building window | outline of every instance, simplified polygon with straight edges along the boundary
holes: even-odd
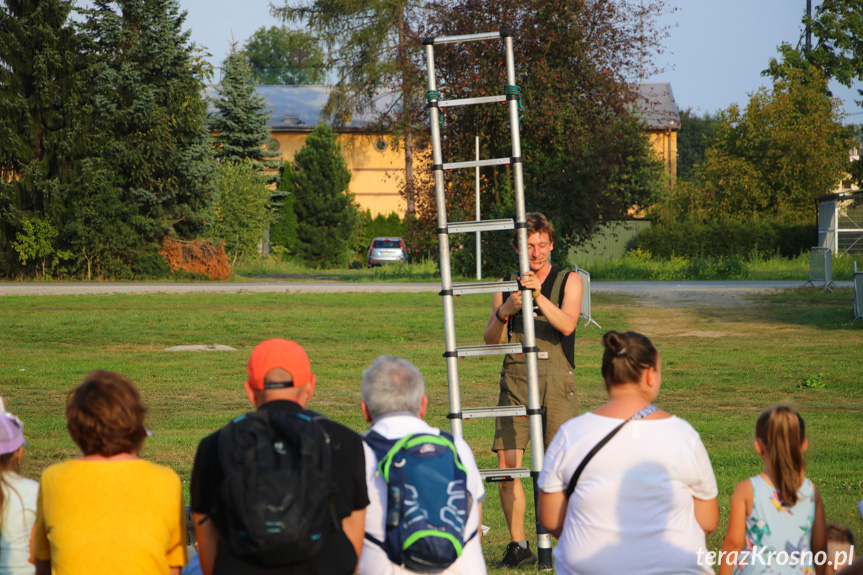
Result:
[[[384,139],[378,138],[375,143],[374,146],[377,151],[382,152],[386,150],[388,146],[387,142]]]
[[[267,142],[266,146],[269,151],[273,151],[274,152],[279,150],[280,148],[280,144],[278,140],[274,138],[272,138]]]

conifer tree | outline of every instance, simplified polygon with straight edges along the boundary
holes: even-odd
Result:
[[[26,217],[44,220],[60,230],[67,207],[68,188],[74,177],[73,160],[80,153],[84,139],[80,133],[78,88],[80,64],[76,56],[76,37],[69,23],[70,3],[60,0],[4,0],[0,5],[0,275],[10,270],[10,246]]]
[[[206,103],[202,94],[209,68],[183,28],[186,12],[179,12],[179,0],[93,0],[94,8],[83,11],[88,20],[81,26],[88,42],[86,48],[93,61],[90,93],[94,121],[101,137],[97,152],[116,173],[116,182],[122,203],[135,208],[131,222],[145,242],[159,242],[167,233],[192,238],[203,226],[205,212],[211,201],[215,164],[212,154],[211,138],[205,125]]]
[[[349,243],[356,223],[358,211],[353,197],[348,188],[351,175],[346,165],[334,132],[330,127],[322,124],[316,126],[294,158],[294,179],[296,191],[296,202],[294,207],[298,222],[298,255],[310,264],[321,267],[338,267],[347,265],[349,257]]]
[[[287,249],[292,253],[296,253],[298,239],[297,234],[298,223],[295,211],[296,196],[292,164],[287,160],[281,167],[278,184],[278,192],[282,194],[281,200],[275,210],[277,214],[275,222],[270,226],[270,240],[272,244],[281,246]]]
[[[257,81],[245,52],[237,50],[235,43],[223,64],[223,77],[217,89],[219,96],[212,101],[219,112],[210,118],[211,129],[219,134],[216,137],[216,156],[221,159],[249,159],[261,170],[278,168],[278,162],[273,159],[281,154],[267,150],[264,146],[270,137],[270,112],[267,108],[265,99],[256,92]]]

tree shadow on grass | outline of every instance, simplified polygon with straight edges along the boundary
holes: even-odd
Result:
[[[853,302],[854,295],[852,289],[837,289],[832,293],[810,288],[802,288],[766,295],[753,295],[745,296],[748,304],[733,308],[716,308],[704,307],[699,310],[700,315],[728,322],[759,322],[795,325],[832,331],[839,330],[856,331],[863,330],[863,320],[854,321]]]

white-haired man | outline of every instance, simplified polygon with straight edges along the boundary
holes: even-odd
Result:
[[[408,361],[396,357],[383,355],[377,358],[363,374],[362,387],[362,409],[365,419],[372,425],[365,435],[366,478],[370,503],[366,511],[365,534],[358,573],[370,575],[390,575],[412,573],[407,568],[391,559],[381,543],[388,538],[388,519],[392,517],[393,509],[388,509],[388,492],[393,484],[388,484],[379,464],[382,452],[373,448],[373,436],[380,442],[395,442],[406,437],[441,436],[441,443],[448,443],[447,435],[423,422],[429,400],[424,391],[424,380],[418,369]],[[466,472],[466,488],[470,495],[465,498],[467,515],[463,530],[465,542],[459,557],[441,573],[447,575],[481,575],[487,572],[478,532],[481,526],[481,504],[485,497],[485,490],[471,449],[461,437],[455,437],[452,442],[462,469]],[[410,506],[410,495],[406,495],[405,505]],[[394,465],[403,464],[403,459]]]

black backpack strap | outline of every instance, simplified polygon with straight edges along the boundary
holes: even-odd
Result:
[[[321,423],[321,422],[329,419],[326,416],[313,411],[304,409],[301,414],[307,417],[312,421],[325,437],[327,448],[327,454],[326,456],[329,460],[328,467],[332,470],[332,440],[330,435]],[[333,527],[336,532],[342,531],[342,523],[339,518],[336,507],[336,494],[334,493],[330,496],[329,507],[330,514],[333,522]]]
[[[649,405],[638,412],[628,419],[624,421],[613,429],[594,446],[591,450],[582,460],[576,469],[567,487],[565,494],[567,501],[572,494],[579,478],[583,470],[587,464],[603,446],[609,442],[629,421],[641,419],[656,411],[657,407],[653,405]]]

